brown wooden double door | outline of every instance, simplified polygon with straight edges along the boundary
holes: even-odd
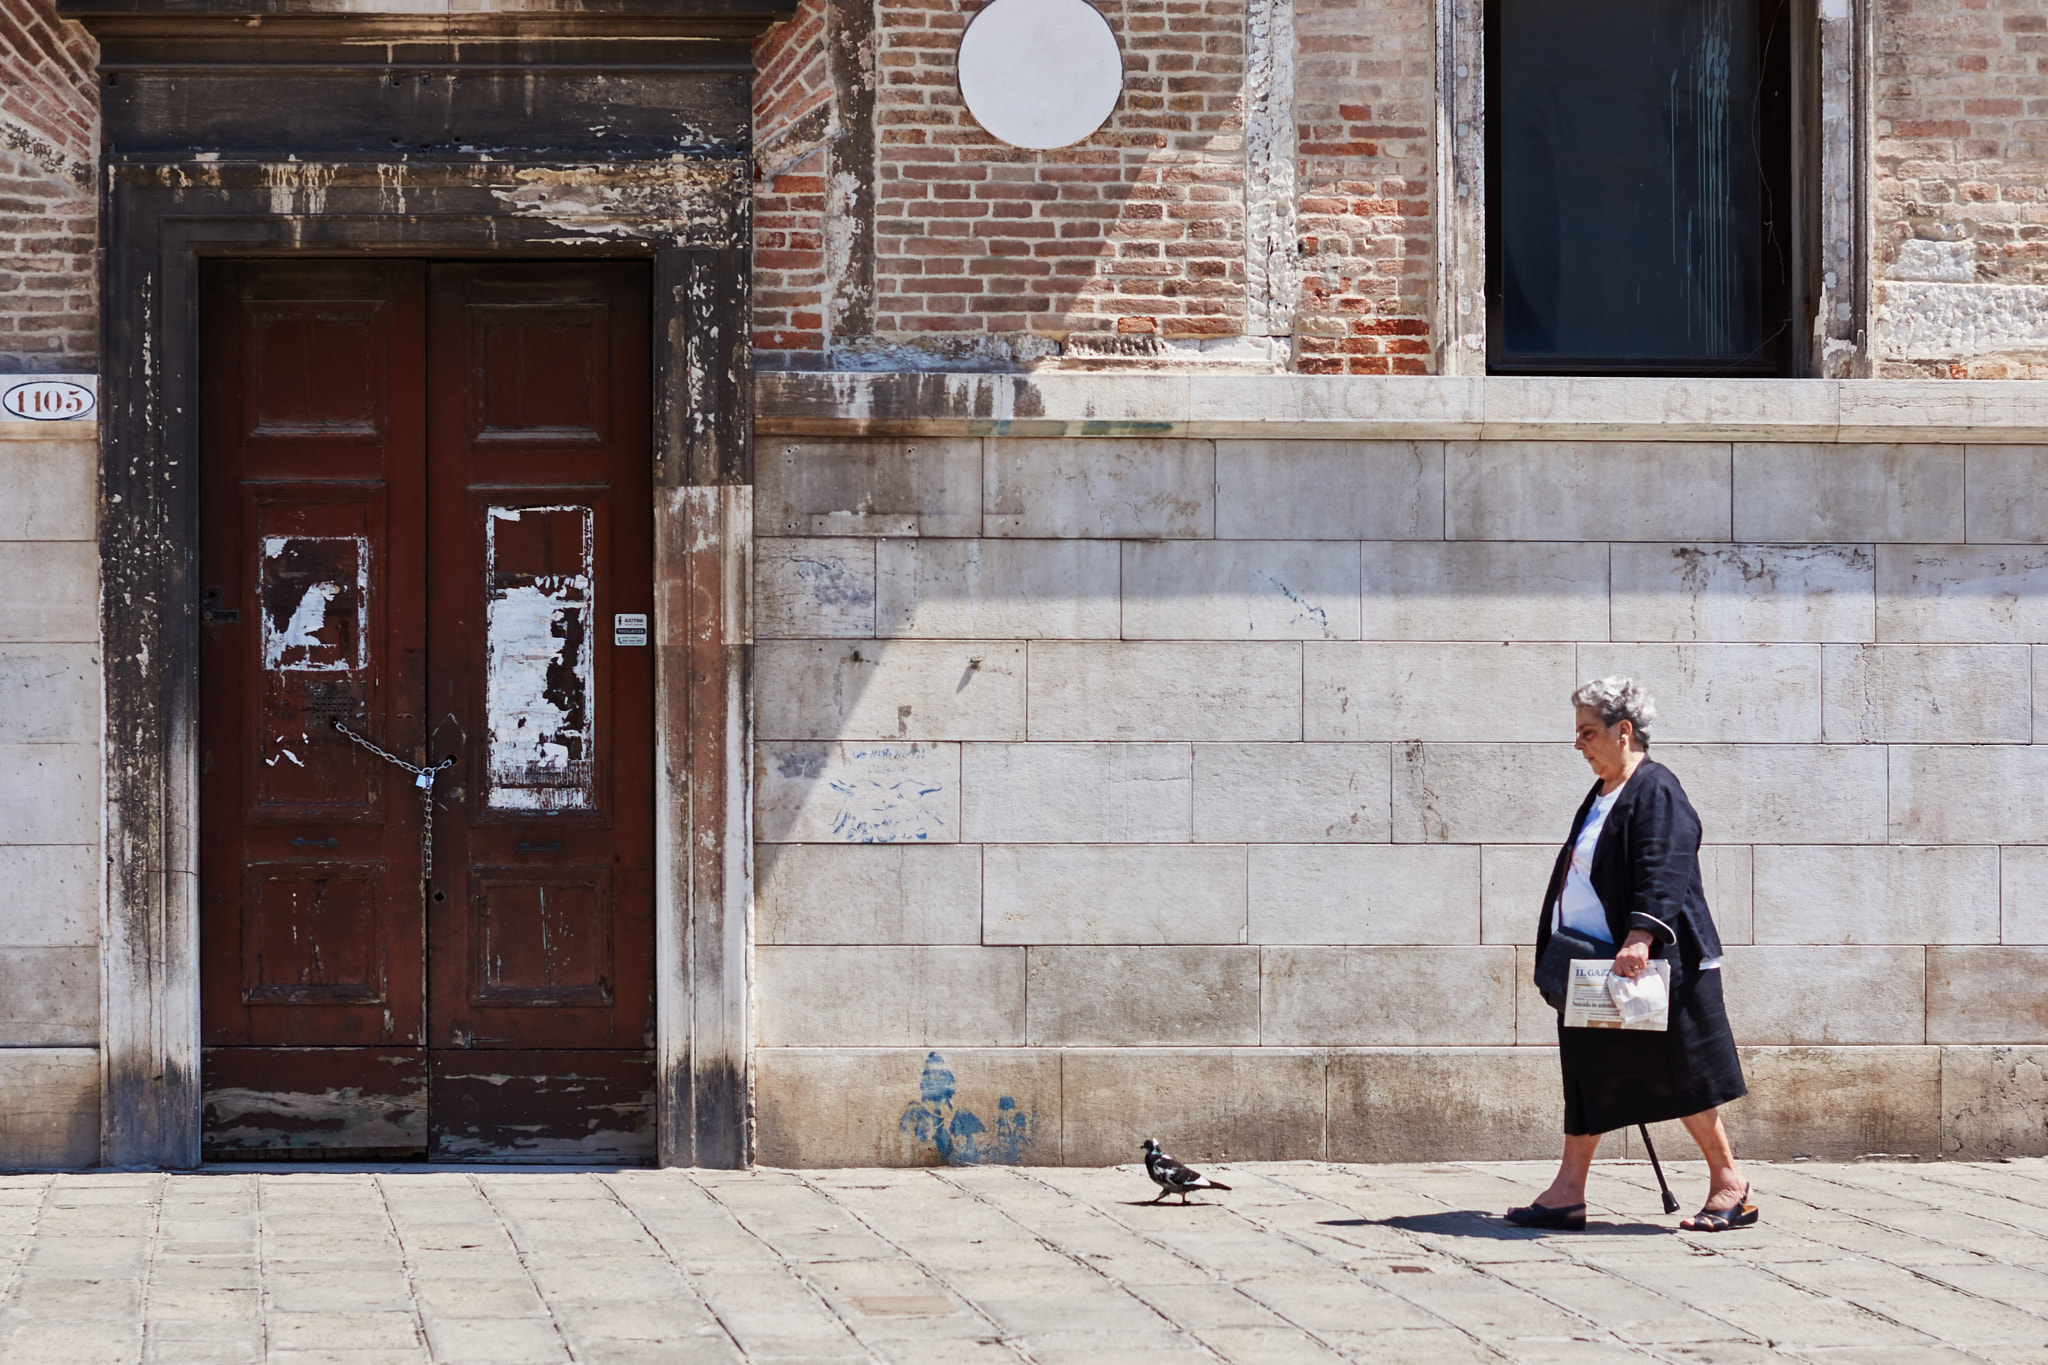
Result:
[[[212,261],[201,270],[201,913],[204,1146],[210,1158],[416,1155],[459,1160],[636,1160],[652,1156],[653,692],[648,272],[642,264]],[[439,767],[430,788],[338,727],[414,767]]]

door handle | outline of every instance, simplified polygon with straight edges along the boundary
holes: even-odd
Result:
[[[210,587],[203,593],[200,616],[201,622],[209,625],[234,624],[239,622],[239,610],[225,607],[225,591],[219,587]]]

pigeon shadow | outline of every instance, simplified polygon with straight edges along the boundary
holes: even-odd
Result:
[[[1321,1225],[1336,1227],[1391,1227],[1404,1231],[1495,1240],[1524,1240],[1546,1234],[1545,1230],[1520,1228],[1506,1222],[1498,1215],[1476,1210],[1460,1210],[1429,1214],[1396,1216],[1383,1219],[1353,1219],[1321,1220]],[[1589,1221],[1583,1232],[1569,1235],[1608,1235],[1635,1236],[1670,1235],[1673,1229],[1646,1223],[1604,1223]]]

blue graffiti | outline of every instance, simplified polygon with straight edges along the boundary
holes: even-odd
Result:
[[[1313,605],[1270,572],[1261,571],[1260,575],[1266,579],[1289,601],[1300,609],[1294,620],[1313,619],[1316,628],[1327,636],[1329,632],[1329,620],[1327,610]]]
[[[905,1108],[898,1127],[921,1145],[933,1148],[942,1164],[958,1166],[984,1164],[1020,1164],[1037,1120],[1036,1112],[1021,1110],[1012,1096],[1004,1095],[997,1099],[998,1115],[992,1132],[977,1114],[957,1106],[955,1078],[940,1053],[930,1052],[919,1081],[919,1098]]]

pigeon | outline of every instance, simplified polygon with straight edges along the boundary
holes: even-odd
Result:
[[[1150,1178],[1161,1187],[1161,1192],[1151,1203],[1161,1202],[1169,1193],[1179,1193],[1183,1205],[1187,1204],[1188,1190],[1201,1189],[1228,1191],[1231,1187],[1212,1180],[1164,1153],[1156,1139],[1147,1137],[1143,1143],[1146,1170]]]

